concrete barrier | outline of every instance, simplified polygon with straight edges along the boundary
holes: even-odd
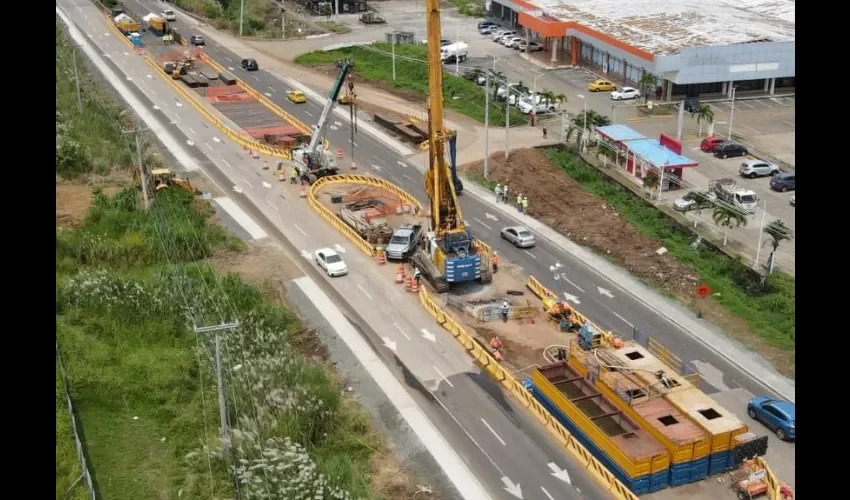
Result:
[[[522,404],[578,462],[587,469],[591,476],[596,480],[617,500],[639,500],[636,496],[606,468],[580,443],[575,439],[563,425],[559,422],[526,390],[521,381],[517,379],[494,359],[487,350],[467,333],[462,326],[444,311],[423,287],[419,294],[420,303],[443,328],[450,333],[479,364],[490,375]]]

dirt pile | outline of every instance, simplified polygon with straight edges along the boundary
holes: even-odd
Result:
[[[659,255],[655,252],[662,246],[657,240],[641,233],[612,207],[584,190],[548,159],[542,151],[535,149],[514,150],[506,164],[503,155],[497,154],[490,158],[489,167],[490,179],[495,182],[508,183],[510,202],[520,193],[529,198],[528,210],[530,215],[580,244],[616,260],[633,274],[677,294],[692,294],[699,283],[699,277],[691,268],[668,254]],[[460,167],[462,171],[471,171],[477,176],[483,175],[483,160]]]

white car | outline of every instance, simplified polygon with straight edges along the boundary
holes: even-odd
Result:
[[[497,42],[501,42],[503,38],[508,37],[512,37],[517,35],[517,32],[513,30],[508,30],[501,33],[497,31],[493,38],[493,41]]]
[[[496,41],[498,41],[502,36],[511,32],[511,30],[507,29],[497,29],[491,33],[491,40]]]
[[[519,36],[514,36],[510,37],[506,37],[502,39],[501,43],[506,47],[513,48],[516,44],[524,41],[524,38]]]
[[[752,179],[757,177],[772,176],[781,172],[778,166],[772,163],[761,160],[746,160],[739,166],[739,173],[742,177],[746,177]]]
[[[636,89],[632,87],[624,87],[619,90],[611,91],[611,100],[621,100],[636,99],[640,98],[640,92]]]
[[[167,21],[172,22],[176,21],[176,14],[171,10],[164,10],[162,13],[162,17]]]
[[[318,266],[324,270],[329,277],[336,277],[346,275],[348,272],[347,266],[338,253],[331,249],[327,248],[323,248],[315,251],[315,260]]]
[[[524,41],[519,43],[514,47],[518,50],[532,52],[543,51],[543,46],[536,42],[531,42],[527,44]]]

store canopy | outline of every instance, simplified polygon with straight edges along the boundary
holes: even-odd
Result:
[[[676,153],[669,149],[661,145],[657,139],[630,140],[626,146],[634,155],[656,167],[664,166],[668,168],[696,167],[698,163],[691,159]]]
[[[609,140],[617,142],[622,142],[645,139],[647,138],[630,127],[623,125],[610,125],[596,128],[595,131]]]

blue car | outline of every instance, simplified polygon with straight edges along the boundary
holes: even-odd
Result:
[[[757,420],[776,433],[777,437],[781,440],[795,440],[795,405],[786,401],[772,399],[764,396],[752,398],[748,404],[747,412],[750,417]]]

